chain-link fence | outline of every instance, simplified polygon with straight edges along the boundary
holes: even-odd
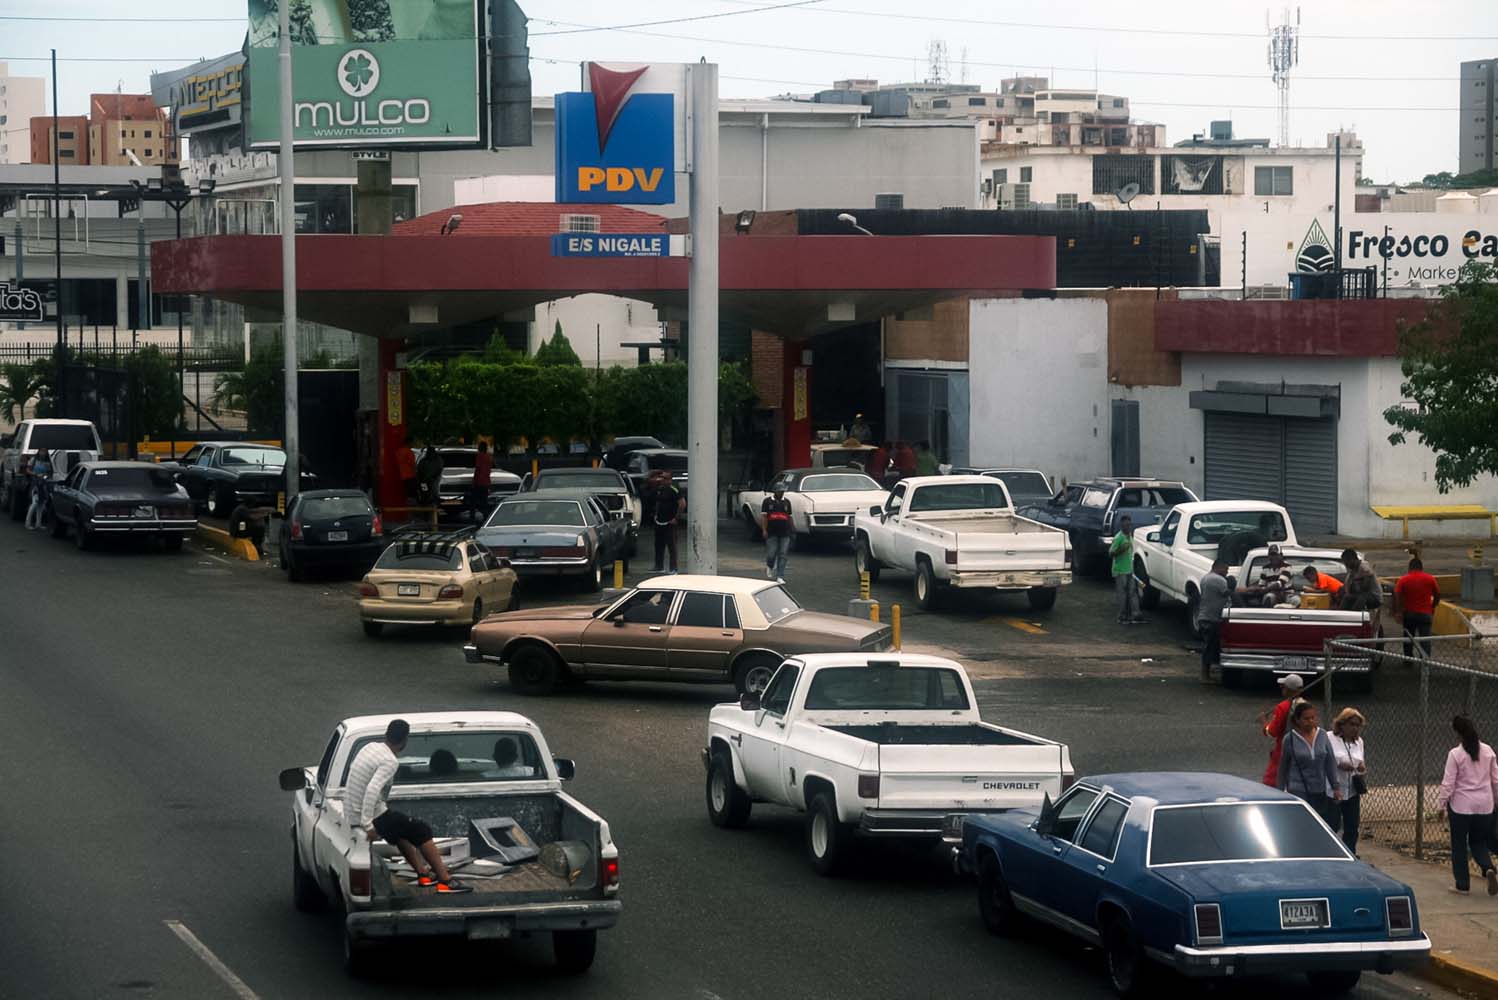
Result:
[[[1361,809],[1361,835],[1422,858],[1449,858],[1449,826],[1436,806],[1447,755],[1457,740],[1450,723],[1456,714],[1468,714],[1489,740],[1498,735],[1498,641],[1475,634],[1435,636],[1406,645],[1404,638],[1326,641],[1320,692],[1308,691],[1307,697],[1323,702],[1323,726],[1330,729],[1337,712],[1347,705],[1357,706],[1367,720],[1364,735],[1368,774]],[[1372,656],[1372,672],[1358,672],[1353,665]],[[1372,689],[1377,691],[1376,700],[1360,700]]]

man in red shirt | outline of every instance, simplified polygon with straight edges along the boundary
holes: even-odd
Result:
[[[1405,636],[1404,653],[1405,657],[1413,657],[1417,637],[1426,637],[1426,641],[1419,643],[1421,653],[1428,658],[1430,651],[1429,637],[1432,633],[1433,612],[1440,599],[1439,585],[1434,576],[1425,572],[1421,558],[1416,557],[1411,559],[1408,572],[1397,580],[1394,591],[1396,613],[1402,613]]]
[[[914,452],[908,443],[899,440],[895,446],[895,451],[892,458],[895,470],[899,478],[914,476],[917,470],[917,459]]]
[[[1296,702],[1300,701],[1305,681],[1297,674],[1288,674],[1279,680],[1280,690],[1284,698],[1274,709],[1272,714],[1260,713],[1258,720],[1264,734],[1273,741],[1262,782],[1272,787],[1277,787],[1279,766],[1290,712]]]
[[[491,476],[493,461],[488,442],[480,440],[477,447],[472,483],[468,496],[468,505],[475,522],[480,521],[486,517],[488,512],[488,496],[491,485]]]

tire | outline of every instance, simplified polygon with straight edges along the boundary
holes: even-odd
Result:
[[[483,603],[481,598],[476,598],[474,602],[472,616],[472,624],[477,625],[483,618],[484,612]]]
[[[933,610],[937,608],[940,602],[940,586],[929,561],[922,559],[917,562],[914,586],[916,604],[923,610]]]
[[[854,557],[856,574],[868,573],[870,584],[878,583],[882,566],[872,555],[867,538],[861,536],[856,540]]]
[[[381,636],[383,632],[384,624],[380,622],[372,621],[362,621],[363,633],[368,637],[377,638]]]
[[[569,975],[577,975],[586,972],[594,962],[597,942],[597,931],[593,929],[557,931],[552,932],[554,958],[560,971]]]
[[[995,856],[990,852],[984,852],[978,871],[978,899],[980,916],[989,933],[998,936],[1010,936],[1017,930],[1020,918]]]
[[[1136,558],[1135,562],[1134,575],[1139,584],[1141,591],[1139,600],[1141,609],[1152,611],[1158,609],[1163,595],[1149,584],[1149,577],[1142,560]]]
[[[1305,975],[1311,988],[1318,996],[1340,996],[1350,992],[1356,988],[1361,978],[1361,972],[1357,970],[1309,972]]]
[[[731,759],[727,750],[715,749],[711,757],[706,782],[706,799],[709,818],[715,826],[728,829],[738,829],[748,824],[752,803],[748,795],[738,787],[734,778]]]
[[[832,793],[825,791],[819,791],[812,796],[806,819],[805,832],[806,851],[813,868],[818,874],[829,877],[838,874],[848,853],[850,834],[838,820]]]
[[[84,525],[78,524],[74,529],[73,534],[75,545],[79,551],[86,551],[91,547],[92,541],[90,533]]]
[[[15,487],[14,476],[3,487],[3,501],[13,521],[23,521],[25,514],[25,504],[20,494]]]
[[[1187,592],[1186,612],[1188,629],[1194,638],[1200,638],[1200,632],[1197,625],[1197,615],[1200,601],[1199,594],[1194,588],[1189,588]]]
[[[304,575],[302,568],[298,565],[293,557],[287,555],[283,560],[283,567],[286,571],[287,577],[290,582],[299,582],[303,579]]]
[[[512,612],[520,609],[520,601],[518,581],[512,586],[509,598],[504,611]]]
[[[584,591],[591,593],[597,593],[602,589],[603,573],[601,563],[595,560],[590,569],[589,573],[584,582]]]
[[[1114,990],[1120,997],[1131,998],[1145,995],[1148,991],[1148,961],[1142,951],[1127,919],[1121,916],[1114,916],[1108,920],[1103,929],[1103,949],[1110,982]]]
[[[299,860],[299,852],[294,841],[293,846],[292,892],[294,908],[299,912],[308,913],[319,911],[326,905],[326,901],[314,877],[304,871]]]
[[[515,651],[509,659],[507,672],[510,685],[518,693],[535,696],[548,695],[555,691],[561,679],[561,666],[556,657],[549,649],[536,643],[527,643]]]
[[[1054,607],[1058,594],[1058,587],[1032,587],[1026,592],[1030,608],[1035,611],[1047,611]]]
[[[207,497],[206,508],[209,515],[219,518],[227,518],[233,510],[237,503],[231,492],[225,487],[220,487],[209,490]]]
[[[1221,668],[1221,684],[1224,688],[1231,689],[1237,689],[1242,687],[1244,682],[1243,670],[1234,668]]]
[[[50,523],[49,528],[51,537],[55,539],[61,539],[67,536],[67,526],[54,510],[50,519]]]
[[[767,656],[747,656],[735,664],[733,674],[733,682],[737,693],[741,696],[745,694],[762,694],[780,663],[773,662]]]
[[[763,541],[763,537],[757,522],[754,516],[747,506],[742,511],[741,515],[746,524],[748,533],[748,539],[752,542],[759,542]]]

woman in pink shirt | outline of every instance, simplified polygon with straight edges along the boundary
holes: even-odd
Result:
[[[1464,715],[1456,715],[1451,724],[1461,742],[1449,752],[1438,798],[1438,808],[1448,811],[1450,828],[1452,869],[1455,882],[1452,892],[1467,893],[1470,888],[1469,851],[1486,879],[1488,895],[1498,895],[1498,878],[1489,849],[1494,819],[1495,796],[1498,792],[1498,761],[1491,746],[1482,742],[1471,719]]]

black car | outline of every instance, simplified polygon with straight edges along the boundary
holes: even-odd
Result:
[[[213,517],[228,517],[237,506],[275,506],[278,496],[284,489],[285,452],[279,447],[247,442],[202,442],[193,446],[180,461],[180,481],[191,498]],[[301,475],[301,487],[305,490],[315,486],[316,477],[304,468]]]
[[[611,520],[599,502],[587,491],[558,491],[535,494],[520,494],[502,502],[478,530],[476,538],[498,558],[507,559],[518,576],[579,576],[589,591],[599,591],[615,560],[628,560],[618,519]]]
[[[674,486],[685,496],[688,489],[688,458],[685,449],[647,448],[634,451],[629,454],[625,471],[634,484],[637,493],[643,493],[652,473],[661,470],[672,472]]]
[[[185,536],[195,531],[197,524],[192,502],[176,480],[172,469],[145,462],[85,462],[74,467],[62,481],[53,486],[49,504],[52,536],[62,538],[71,530],[78,548],[86,550],[98,536],[112,534],[147,535],[161,538],[168,549],[180,550]]]
[[[609,468],[575,467],[559,467],[540,470],[534,477],[528,474],[522,484],[521,493],[548,493],[558,491],[580,492],[592,494],[606,510],[609,518],[623,522],[629,557],[636,555],[641,506],[632,479],[620,472]]]
[[[1196,495],[1182,483],[1144,477],[1134,478],[1101,477],[1097,479],[1070,484],[1046,502],[1020,507],[1019,515],[1068,531],[1074,565],[1083,572],[1099,572],[1107,569],[1108,547],[1120,521],[1127,515],[1135,528],[1157,523],[1177,504],[1196,501]]]
[[[636,450],[665,448],[665,444],[657,438],[650,436],[626,436],[615,438],[603,455],[603,466],[622,471],[626,470],[630,454]]]
[[[380,517],[364,494],[353,489],[326,489],[301,492],[290,502],[280,523],[279,539],[281,567],[292,581],[300,580],[306,568],[325,568],[366,573],[379,557],[386,544]]]

